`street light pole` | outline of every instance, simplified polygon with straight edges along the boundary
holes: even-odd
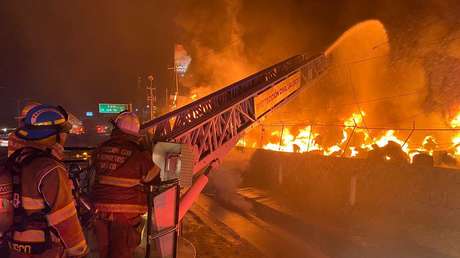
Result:
[[[173,70],[174,74],[175,91],[173,100],[172,107],[174,110],[177,106],[177,100],[179,92],[179,85],[178,70],[176,65],[172,68],[169,69]]]
[[[150,119],[151,121],[155,117],[155,113],[156,95],[156,88],[155,88],[153,83],[154,79],[154,75],[150,75],[146,78],[151,82],[147,85],[147,103],[149,103],[149,107]]]

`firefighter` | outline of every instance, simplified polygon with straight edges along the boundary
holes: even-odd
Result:
[[[112,122],[114,126],[109,140],[103,143],[96,149],[94,157],[95,181],[91,193],[91,198],[98,214],[95,223],[95,228],[99,251],[99,258],[133,258],[135,248],[140,244],[141,238],[140,228],[141,220],[141,215],[147,212],[147,198],[142,186],[158,178],[160,169],[153,163],[151,153],[142,148],[140,142],[141,138],[139,134],[140,122],[135,113],[125,111],[119,114]]]
[[[63,146],[71,127],[66,111],[60,107],[45,105],[39,105],[32,108],[23,119],[23,125],[16,130],[16,136],[25,141],[25,146],[15,151],[9,158],[7,162],[9,170],[13,178],[13,198],[14,216],[12,228],[7,237],[10,250],[10,258],[41,257],[45,258],[70,257],[84,257],[89,250],[78,219],[70,184],[68,173],[61,160],[63,156]]]
[[[26,142],[26,141],[18,137],[17,137],[15,132],[13,132],[8,135],[8,156],[9,156],[16,150],[21,148],[25,146]],[[15,118],[18,120],[19,127],[23,126],[23,120],[28,112],[33,108],[39,105],[40,105],[40,103],[32,102],[30,102],[22,108],[22,109],[19,116]]]

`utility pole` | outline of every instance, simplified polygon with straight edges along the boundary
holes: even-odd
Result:
[[[156,108],[156,88],[153,83],[154,79],[154,75],[150,75],[146,78],[149,80],[149,83],[146,88],[147,90],[147,100],[150,116],[150,120],[153,120],[155,116]]]
[[[178,72],[178,68],[176,64],[172,67],[168,68],[168,70],[172,70],[174,74],[175,91],[171,105],[171,109],[175,109],[177,106],[177,100],[179,92],[179,83]],[[170,97],[168,92],[167,96],[168,102],[167,102],[169,105],[169,99]]]

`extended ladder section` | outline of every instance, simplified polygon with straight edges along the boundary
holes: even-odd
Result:
[[[326,68],[326,57],[322,54],[308,59],[305,55],[297,55],[261,71],[185,106],[148,122],[142,125],[142,129],[146,130],[152,142],[170,142],[186,144],[192,147],[194,153],[193,174],[208,166],[215,160],[221,159],[237,142],[243,133],[249,128],[255,125],[263,117],[298,93],[300,89],[319,76]]]

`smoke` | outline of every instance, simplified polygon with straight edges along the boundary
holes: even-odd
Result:
[[[252,204],[243,197],[237,193],[237,191],[241,185],[242,181],[242,175],[243,171],[240,169],[230,169],[226,167],[222,167],[221,169],[210,174],[210,187],[212,187],[218,200],[219,200],[225,204],[244,212],[249,212],[252,208]]]
[[[297,54],[308,51],[314,53],[324,48],[325,42],[329,40],[329,33],[324,33],[321,28],[321,24],[333,23],[333,20],[318,20],[315,15],[319,13],[325,16],[331,14],[331,10],[326,5],[322,6],[310,3],[291,0],[287,1],[259,1],[223,0],[209,1],[187,0],[182,3],[176,19],[176,23],[179,29],[179,41],[192,56],[192,61],[189,71],[181,83],[192,91],[191,95],[196,94],[200,97],[244,78],[268,66]]]
[[[250,161],[254,153],[252,150],[242,150],[235,148],[226,155],[217,171],[212,171],[209,176],[209,183],[206,191],[214,193],[219,200],[224,204],[230,207],[246,213],[252,211],[252,204],[243,197],[236,191],[242,186],[244,173],[251,173],[248,170]]]
[[[197,12],[192,12],[188,9],[180,14],[177,20],[178,25],[182,28],[187,41],[184,44],[192,54],[193,60],[190,73],[186,75],[183,81],[184,86],[189,87],[192,93],[201,97],[243,78],[257,71],[260,67],[250,62],[245,51],[245,45],[243,39],[244,30],[238,20],[238,15],[241,8],[241,1],[237,0],[226,0],[224,1],[217,1],[213,4],[207,5],[208,10],[204,14],[201,10],[193,9]],[[191,8],[197,8],[198,2],[191,1],[185,6],[194,6]]]

